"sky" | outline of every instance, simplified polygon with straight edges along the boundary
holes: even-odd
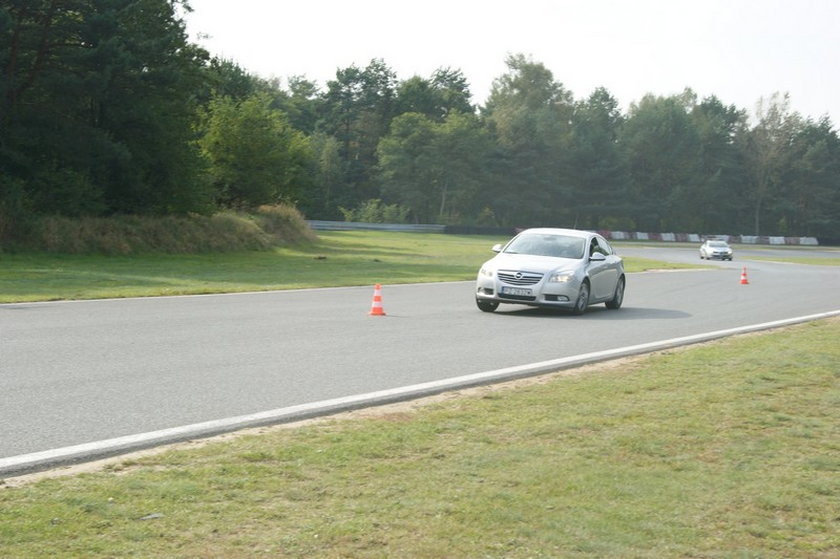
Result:
[[[403,81],[416,75],[428,79],[439,67],[460,70],[469,82],[474,104],[484,105],[494,80],[508,72],[505,61],[510,54],[522,54],[545,66],[576,99],[586,99],[597,87],[606,87],[625,112],[645,95],[670,96],[691,88],[701,99],[714,95],[724,103],[755,114],[758,102],[777,93],[790,95],[790,110],[815,120],[828,115],[836,130],[840,124],[840,0],[521,0],[517,3],[494,0],[425,0],[417,3],[386,0],[188,0],[193,12],[185,16],[190,39],[214,55],[236,62],[242,69],[265,78],[307,77],[324,89],[339,69],[367,66],[372,59],[380,59]]]

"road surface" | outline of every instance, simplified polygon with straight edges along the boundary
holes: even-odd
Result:
[[[297,415],[324,413],[323,403],[364,405],[365,395],[398,393],[407,386],[439,391],[451,378],[462,378],[501,370],[503,375],[528,373],[528,364],[547,363],[559,367],[564,359],[797,317],[836,312],[840,307],[840,267],[810,266],[748,260],[737,254],[734,262],[717,262],[708,270],[629,274],[624,307],[616,312],[594,305],[583,317],[503,304],[496,313],[482,313],[475,307],[472,282],[382,286],[382,306],[387,316],[369,316],[374,286],[243,294],[0,305],[0,474],[79,458],[79,453],[54,453],[58,449],[92,444],[83,454],[98,455],[236,428],[246,423],[267,423]],[[701,263],[693,248],[627,249],[623,254]],[[739,283],[745,265],[749,285]],[[101,445],[118,439],[128,445]]]

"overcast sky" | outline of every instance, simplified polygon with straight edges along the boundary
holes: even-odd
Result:
[[[487,0],[427,0],[413,3],[396,0],[188,0],[194,11],[186,17],[191,39],[208,49],[211,54],[235,61],[246,70],[266,78],[303,75],[323,88],[338,70],[354,65],[363,68],[374,58],[382,59],[401,81],[417,75],[428,79],[436,69],[444,67],[461,70],[468,80],[475,104],[484,104],[493,80],[508,71],[504,61],[509,54],[521,53],[546,66],[577,99],[586,98],[598,86],[606,87],[625,110],[648,93],[669,96],[690,87],[702,98],[715,94],[723,103],[753,112],[758,101],[777,92],[790,94],[791,109],[815,120],[828,114],[836,130],[840,121],[840,0],[522,0],[516,3]]]

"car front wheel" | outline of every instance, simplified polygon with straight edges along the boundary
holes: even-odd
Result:
[[[484,312],[493,312],[499,307],[499,303],[495,301],[489,301],[480,299],[476,299],[476,303],[479,309]]]
[[[576,301],[572,313],[578,316],[582,315],[586,310],[588,306],[589,301],[590,287],[588,282],[583,282],[581,285],[577,300]]]

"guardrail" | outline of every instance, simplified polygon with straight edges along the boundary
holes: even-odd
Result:
[[[398,232],[444,233],[447,226],[432,224],[393,224],[373,223],[330,221],[310,220],[306,221],[313,230],[374,230]]]
[[[812,237],[754,236],[744,235],[702,235],[694,233],[654,233],[610,231],[602,230],[598,232],[609,240],[628,240],[701,243],[705,238],[715,238],[725,240],[731,243],[757,245],[786,245],[819,246],[818,238]],[[307,222],[313,230],[371,230],[401,232],[468,234],[505,235],[512,235],[522,228],[505,228],[450,226],[431,224],[392,224],[334,221],[308,220]]]

